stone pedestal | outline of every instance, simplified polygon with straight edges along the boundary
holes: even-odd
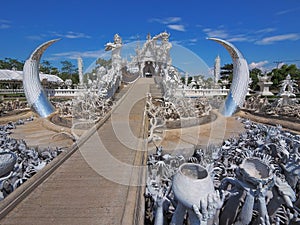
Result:
[[[296,95],[292,93],[288,92],[284,92],[280,94],[280,95],[282,102],[282,106],[286,106],[292,104],[293,100],[292,99],[296,97]]]
[[[271,91],[270,93],[269,87],[274,83],[270,81],[261,81],[257,84],[261,87],[260,88],[259,94],[263,96],[270,96],[274,95]]]

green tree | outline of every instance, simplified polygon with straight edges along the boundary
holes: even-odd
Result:
[[[3,60],[0,60],[0,69],[11,69],[10,66],[7,61]]]
[[[97,67],[101,67],[102,66],[107,69],[110,69],[112,65],[112,63],[111,59],[107,60],[102,58],[98,58],[96,61],[96,63]]]
[[[40,69],[39,67],[40,72],[47,74],[55,75],[59,75],[60,73],[58,68],[52,66],[50,62],[45,60],[41,62],[40,65]]]
[[[252,81],[251,85],[251,89],[254,91],[258,91],[259,89],[258,83],[259,81],[258,76],[262,76],[262,72],[261,70],[257,68],[252,68],[254,69],[250,70],[249,74]]]
[[[23,70],[24,63],[22,60],[21,62],[16,59],[8,58],[3,59],[5,60],[0,60],[0,69],[6,69],[10,70],[15,69],[19,71]]]
[[[51,67],[50,74],[55,75],[59,75],[60,74],[59,69],[55,67]]]
[[[233,64],[225,64],[222,68],[221,66],[220,79],[223,80],[229,80],[231,84],[232,80],[233,72]]]
[[[107,60],[102,58],[98,58],[96,61],[96,67],[91,70],[91,72],[84,74],[83,80],[84,78],[84,83],[86,83],[88,79],[95,80],[97,76],[97,72],[100,67],[103,67],[107,69],[107,70],[111,69],[112,66],[111,59]]]
[[[222,67],[221,68],[220,76],[221,84],[223,80],[226,80],[230,82],[226,85],[226,88],[230,88],[230,84],[232,83],[233,73],[233,64],[226,64]]]
[[[72,62],[65,60],[66,61],[61,61],[62,66],[61,69],[61,73],[63,74],[67,74],[71,75],[77,72],[76,71],[75,65],[72,64]]]
[[[50,74],[51,69],[51,65],[49,61],[44,60],[44,62],[43,60],[41,64],[40,62],[40,66],[39,71],[46,74]]]
[[[71,79],[74,85],[79,83],[79,78],[78,69],[72,63],[72,62],[65,60],[66,61],[61,61],[62,66],[61,68],[61,72],[59,76],[64,80],[69,79]]]
[[[184,84],[185,83],[185,79],[186,78],[182,77],[180,79],[182,84],[183,83]]]
[[[297,82],[299,82],[300,78],[300,71],[295,64],[288,65],[284,64],[281,68],[276,68],[271,71],[268,75],[272,75],[271,81],[273,82],[271,89],[276,90],[278,90],[280,85],[281,81],[285,79],[288,74],[290,74],[292,79],[296,81]]]

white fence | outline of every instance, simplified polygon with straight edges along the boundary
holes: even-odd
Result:
[[[80,89],[44,89],[47,95],[47,96],[52,97],[72,97],[76,96],[76,94],[84,90]],[[24,90],[22,89],[0,89],[0,94],[20,94],[24,93]]]
[[[0,94],[13,94],[24,93],[24,90],[22,89],[0,89]]]
[[[186,97],[202,97],[207,96],[205,97],[212,96],[227,96],[229,89],[177,89],[177,92],[182,92],[184,93]]]
[[[178,94],[179,93],[184,92],[186,97],[194,97],[213,96],[225,96],[229,93],[229,89],[177,89]],[[80,92],[85,91],[82,89],[45,89],[47,96],[52,97],[73,97],[77,95]],[[15,94],[24,93],[24,89],[0,89],[0,94]]]
[[[45,89],[45,91],[47,95],[47,96],[52,97],[73,97],[77,95],[78,93],[83,91],[83,89]]]

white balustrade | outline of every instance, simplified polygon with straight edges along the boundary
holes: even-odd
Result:
[[[178,93],[182,93],[182,91],[184,92],[186,97],[193,97],[214,96],[225,96],[229,93],[229,89],[177,89],[176,92]],[[73,97],[80,93],[84,89],[45,89],[47,96],[54,97]],[[0,89],[0,94],[15,94],[24,93],[24,89]]]
[[[217,96],[226,96],[228,94],[229,90],[230,89],[177,89],[176,93],[184,93],[185,97],[200,97]]]

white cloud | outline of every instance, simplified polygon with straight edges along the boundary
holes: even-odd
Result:
[[[288,10],[283,10],[276,13],[276,15],[281,15],[286,14],[292,11],[294,11],[290,9]]]
[[[247,42],[251,41],[250,37],[247,37],[247,36],[243,34],[239,34],[233,35],[229,33],[229,32],[224,29],[218,29],[206,28],[202,31],[209,37],[215,37],[225,39],[230,42],[243,42],[247,41]]]
[[[279,41],[287,41],[285,40],[295,41],[300,39],[300,35],[295,33],[290,33],[292,34],[275,35],[275,36],[266,37],[261,40],[255,42],[256,44],[261,45],[265,45],[272,44]]]
[[[197,38],[193,38],[189,39],[175,40],[171,41],[172,44],[177,45],[181,45],[185,46],[190,45],[188,46],[193,45],[197,45],[195,44],[199,41],[198,40]]]
[[[283,62],[278,62],[277,67],[275,67],[279,69],[284,65],[286,64]]]
[[[138,34],[137,35],[133,35],[128,38],[128,40],[138,40],[140,37]]]
[[[185,26],[181,24],[178,23],[182,21],[182,18],[180,17],[169,17],[165,18],[155,18],[149,19],[149,22],[157,22],[161,24],[167,25],[168,28],[174,30],[183,32],[186,31],[185,28]]]
[[[269,63],[266,59],[265,61],[255,62],[253,62],[248,65],[250,70],[254,69],[255,68],[262,70],[260,71],[265,71],[265,70],[264,66]]]
[[[7,29],[11,27],[10,25],[6,24],[0,24],[0,29]]]
[[[11,22],[7,20],[0,20],[0,29],[7,29],[11,27],[11,24],[10,26]]]
[[[191,38],[193,39],[189,39],[188,41],[193,42],[197,42],[199,40],[196,38]]]
[[[75,51],[66,52],[56,53],[52,54],[51,56],[46,59],[49,60],[53,60],[70,59],[77,59],[78,57],[87,58],[94,58],[96,59],[100,57],[105,58],[106,56],[110,56],[111,55],[103,50],[95,50],[93,51],[83,51],[85,52]]]
[[[300,7],[296,8],[294,8],[280,11],[275,14],[277,15],[282,15],[294,12],[300,10]]]
[[[174,30],[184,32],[185,31],[185,27],[183,25],[175,24],[171,24],[166,26],[169,27],[167,28]]]
[[[79,33],[71,31],[68,32],[64,34],[59,33],[55,32],[51,33],[55,36],[59,37],[72,39],[83,38],[91,38],[90,36],[83,33]]]
[[[259,30],[254,33],[258,33],[256,34],[270,33],[276,31],[276,29],[274,28],[265,28],[260,30]]]
[[[30,40],[39,40],[37,41],[43,40],[43,39],[42,35],[30,35],[25,37]]]
[[[290,40],[296,40],[300,39],[300,34],[290,34],[265,37],[266,35],[271,33],[277,30],[277,29],[272,27],[268,27],[261,29],[254,31],[256,30],[247,30],[246,29],[244,33],[235,33],[231,30],[230,32],[222,26],[217,27],[219,28],[205,28],[201,30],[209,37],[215,37],[219,38],[224,39],[230,42],[254,42],[252,43],[263,45],[270,44],[277,41]]]
[[[216,29],[206,28],[202,30],[204,31],[202,32],[206,33],[207,36],[210,37],[227,38],[230,35],[223,29]]]
[[[177,23],[181,21],[181,17],[169,17],[165,18],[155,18],[149,19],[149,22],[157,22],[162,24],[166,24]]]
[[[139,34],[135,34],[137,35],[133,35],[128,37],[122,37],[122,42],[123,44],[127,44],[135,41],[139,41],[140,39],[140,35]]]
[[[90,36],[83,33],[78,33],[70,31],[64,34],[56,32],[49,32],[45,34],[34,35],[30,35],[26,36],[27,39],[34,40],[44,40],[45,38],[49,38],[49,36],[53,37],[53,36],[61,38],[77,39],[80,38],[90,38]]]
[[[192,39],[188,39],[186,42],[187,45],[197,45],[195,44],[199,41],[198,40],[197,38],[190,38]]]
[[[37,41],[35,40],[39,41],[44,40],[49,38],[49,34],[37,34],[39,35],[32,34],[34,35],[30,35],[26,36],[27,39]]]
[[[175,40],[171,41],[172,44],[177,45],[183,45],[184,43],[184,41],[182,40]]]
[[[196,27],[201,28],[205,27],[204,26],[200,24],[197,24]]]
[[[250,39],[246,37],[232,37],[228,39],[227,40],[227,41],[232,42],[243,42],[250,41]]]

